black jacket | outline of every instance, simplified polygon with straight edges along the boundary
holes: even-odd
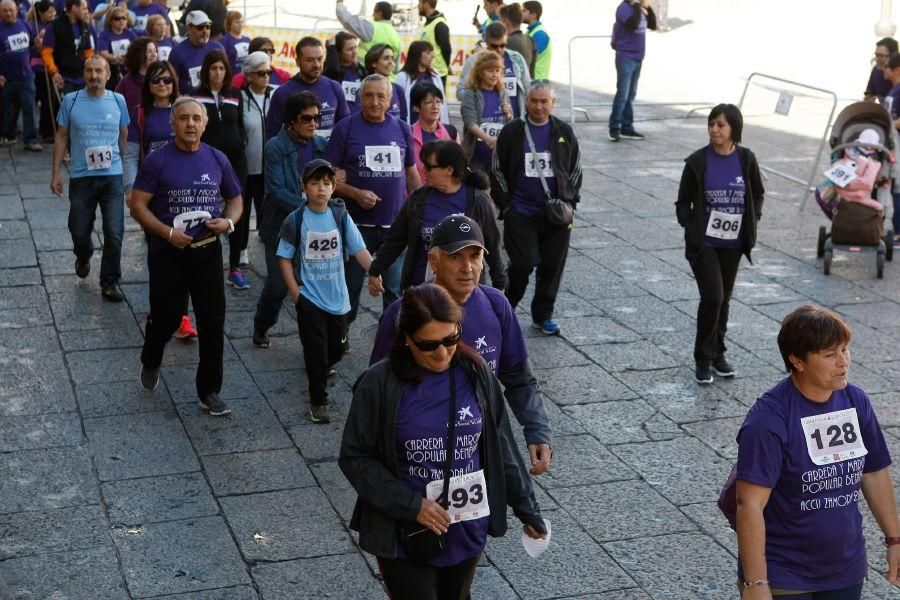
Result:
[[[679,224],[684,228],[685,254],[687,260],[693,263],[699,255],[704,243],[706,222],[705,213],[705,187],[704,180],[707,163],[707,145],[686,158],[676,203],[676,216]],[[741,146],[736,146],[745,185],[745,197],[743,225],[741,234],[742,252],[752,264],[750,253],[756,242],[758,221],[761,217],[765,193],[756,156],[748,149]]]
[[[524,155],[528,147],[524,126],[525,122],[521,119],[514,119],[503,127],[498,137],[496,147],[493,155],[491,195],[501,213],[511,205],[512,187],[516,181],[519,170],[524,168]],[[570,203],[575,207],[580,200],[580,190],[582,183],[582,174],[578,141],[570,125],[551,114],[551,158],[559,198]]]
[[[401,290],[423,282],[412,280],[418,257],[427,250],[422,247],[420,233],[427,195],[431,188],[426,185],[418,188],[411,193],[386,234],[385,238],[373,258],[369,271],[370,275],[377,277],[385,272],[405,249],[407,250],[402,267],[401,282]],[[508,282],[502,258],[500,234],[490,198],[483,192],[464,184],[467,192],[466,216],[470,217],[481,227],[488,253],[485,257],[489,270],[493,287],[503,290]]]
[[[69,19],[67,14],[63,12],[56,17],[51,23],[55,39],[53,51],[53,60],[61,75],[70,78],[77,78],[83,75],[83,65],[85,58],[85,50],[93,48],[89,26],[82,21],[78,22],[80,30],[80,47],[76,51],[75,38],[73,31],[73,24]]]
[[[218,103],[210,91],[201,85],[191,90],[191,95],[205,106],[208,118],[208,122],[202,137],[201,141],[219,150],[225,154],[235,171],[242,187],[246,184],[247,166],[245,151],[247,137],[243,120],[243,95],[236,89],[230,87],[223,87],[219,94]]]
[[[401,479],[396,447],[395,430],[398,405],[405,386],[391,371],[388,361],[384,360],[366,370],[355,383],[352,402],[343,433],[339,459],[339,466],[358,494],[350,526],[354,530],[359,532],[362,549],[380,558],[395,559],[398,551],[397,521],[415,521],[421,504],[422,495],[413,490]],[[476,396],[483,415],[483,429],[478,445],[488,490],[489,509],[488,534],[493,537],[503,536],[507,530],[506,505],[510,506],[519,520],[529,524],[542,533],[546,531],[526,468],[513,438],[499,383],[483,360],[478,369],[467,362],[463,363],[473,382]]]

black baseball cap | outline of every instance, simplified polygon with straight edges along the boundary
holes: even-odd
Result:
[[[308,162],[305,166],[302,173],[301,180],[302,183],[306,183],[311,178],[322,171],[327,171],[333,178],[335,175],[335,171],[331,163],[323,159],[315,159]]]
[[[487,253],[481,228],[473,219],[461,214],[456,214],[445,217],[435,228],[431,239],[431,247],[437,247],[448,254],[452,254],[466,247],[477,246],[481,248]]]

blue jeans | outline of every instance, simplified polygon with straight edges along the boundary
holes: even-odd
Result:
[[[617,89],[614,99],[609,124],[609,130],[633,131],[633,103],[636,93],[642,65],[642,61],[617,56],[615,60],[617,75]]]
[[[280,270],[276,253],[278,245],[278,240],[264,237],[265,255],[267,274],[257,305],[254,321],[255,329],[265,332],[277,323],[278,316],[288,291]]]
[[[366,272],[352,256],[345,267],[346,280],[351,304],[351,309],[347,316],[348,324],[354,322],[358,311],[360,295],[367,277]],[[382,275],[382,281],[385,291],[382,296],[384,310],[400,296],[400,283],[402,272],[402,267],[406,251],[404,251]],[[370,253],[374,255],[383,242],[388,228],[359,226],[359,230]]]
[[[2,136],[14,140],[16,131],[16,124],[15,120],[17,113],[13,108],[17,101],[22,113],[24,143],[28,144],[37,142],[37,135],[34,116],[35,98],[35,80],[34,75],[30,75],[19,81],[8,80],[2,89],[2,96],[3,117]]]
[[[893,193],[893,209],[892,224],[894,231],[895,235],[900,235],[900,193]]]
[[[93,256],[94,248],[92,238],[96,209],[100,206],[102,220],[103,242],[103,252],[101,264],[100,282],[117,281],[121,278],[121,256],[124,228],[124,199],[122,175],[83,177],[71,179],[69,183],[70,210],[68,220],[68,226],[72,237],[74,254],[78,259],[85,260]]]

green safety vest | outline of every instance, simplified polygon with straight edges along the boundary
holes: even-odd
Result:
[[[395,73],[399,67],[401,43],[399,35],[389,21],[384,20],[380,21],[371,21],[374,28],[373,36],[371,40],[367,42],[360,42],[358,49],[359,64],[364,64],[365,56],[369,49],[378,44],[385,44],[393,50],[395,65]]]
[[[544,51],[537,53],[534,70],[534,79],[549,79],[549,75],[551,63],[552,47],[552,40],[548,36],[548,44]],[[528,35],[533,38],[536,33],[540,31],[545,31],[542,22],[534,28],[528,31]]]
[[[447,24],[446,18],[442,15],[425,26],[422,32],[421,39],[429,42],[434,47],[434,56],[432,64],[432,69],[441,77],[446,77],[449,73],[448,65],[444,59],[440,49],[436,42],[435,32],[435,28],[438,23],[443,23]]]

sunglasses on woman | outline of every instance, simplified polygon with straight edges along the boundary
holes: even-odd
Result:
[[[431,352],[442,346],[449,348],[455,346],[459,343],[461,336],[461,329],[459,325],[457,325],[457,330],[455,334],[446,337],[441,340],[418,340],[411,336],[413,342],[418,349],[423,352]]]
[[[273,72],[272,70],[264,70],[260,71],[253,72],[253,75],[254,74],[261,77],[265,76],[266,77],[271,76]]]
[[[169,85],[173,83],[173,78],[168,76],[158,76],[150,79],[150,82],[155,85],[159,85],[161,84],[165,85]]]
[[[302,123],[306,124],[310,123],[314,121],[319,123],[321,120],[321,114],[314,115],[299,115],[298,120]]]

